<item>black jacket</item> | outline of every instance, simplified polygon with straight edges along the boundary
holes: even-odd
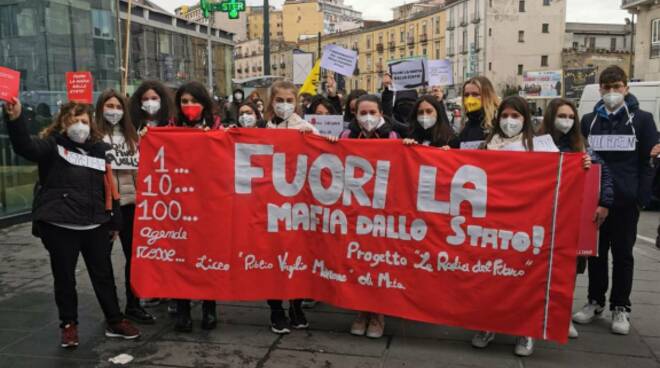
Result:
[[[71,164],[61,156],[59,146],[70,152],[80,153],[79,149],[86,151],[88,156],[101,159],[106,163],[106,151],[111,147],[103,142],[79,144],[72,141],[65,136],[57,133],[45,139],[33,138],[28,133],[23,114],[16,121],[8,122],[7,126],[10,140],[14,151],[19,155],[38,164],[39,180],[41,187],[36,194],[33,211],[33,221],[42,222],[82,225],[104,224],[111,221],[112,211],[106,211],[106,201],[104,179],[105,172],[87,167]],[[118,229],[119,218],[115,217],[111,224],[113,229]]]
[[[599,151],[598,153],[608,166],[612,176],[614,185],[614,207],[634,205],[645,206],[650,201],[652,180],[654,175],[654,170],[650,163],[650,152],[652,148],[658,141],[658,134],[652,114],[639,109],[639,102],[633,94],[627,94],[625,100],[625,106],[615,114],[609,115],[602,100],[597,103],[592,113],[587,114],[582,118],[581,127],[583,136],[587,139],[593,135],[635,135],[637,140],[635,151]]]
[[[452,141],[452,148],[459,148],[461,143],[467,142],[480,141],[484,141],[487,137],[488,133],[483,127],[483,122],[485,118],[483,110],[481,110],[474,112],[467,114],[467,118],[465,126],[458,136],[458,140]]]

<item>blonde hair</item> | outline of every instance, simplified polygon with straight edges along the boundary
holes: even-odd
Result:
[[[90,139],[93,143],[102,140],[103,135],[97,126],[93,118],[94,116],[92,106],[87,104],[75,102],[69,102],[61,106],[60,112],[57,115],[51,124],[39,133],[39,137],[43,139],[47,138],[56,133],[64,134],[71,123],[72,118],[86,114],[88,115],[90,128]]]
[[[484,120],[481,127],[489,131],[493,130],[493,122],[495,118],[500,101],[500,100],[496,93],[492,84],[488,78],[481,76],[477,76],[466,81],[463,85],[462,91],[464,93],[466,86],[470,84],[474,85],[479,89],[481,96],[482,107],[484,111]],[[463,115],[463,121],[467,120],[465,112]],[[465,106],[465,99],[463,96],[463,106]]]
[[[265,107],[264,116],[265,121],[271,121],[276,116],[274,110],[273,104],[276,96],[278,92],[285,91],[291,91],[295,97],[296,113],[300,114],[298,103],[298,90],[296,86],[292,83],[288,81],[278,81],[273,83],[270,89],[269,94],[269,101]]]

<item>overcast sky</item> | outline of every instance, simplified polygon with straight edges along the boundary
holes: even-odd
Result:
[[[567,21],[574,21],[600,23],[624,23],[624,19],[628,16],[627,12],[620,10],[621,0],[568,0]],[[392,16],[391,8],[398,5],[413,2],[410,0],[378,0],[375,7],[373,1],[365,0],[345,0],[346,4],[351,5],[357,10],[362,11],[364,19],[391,20]],[[181,5],[190,5],[196,3],[194,0],[158,0],[157,3],[167,9],[173,12],[175,8]],[[247,0],[247,5],[260,5],[264,2],[260,0]],[[280,7],[284,0],[270,0],[270,5]]]

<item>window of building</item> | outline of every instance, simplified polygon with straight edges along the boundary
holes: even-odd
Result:
[[[572,44],[572,48],[574,49],[578,49],[579,45],[580,44],[576,41],[575,40]]]
[[[491,71],[492,69],[492,62],[489,62],[488,65],[488,70]]]
[[[425,57],[427,54],[427,50],[425,47],[422,51],[422,53]]]
[[[479,50],[479,38],[480,34],[478,24],[476,27],[475,25],[474,36],[474,45],[475,49]]]
[[[594,37],[588,37],[588,48],[591,50],[595,50],[596,46],[596,38]]]
[[[440,34],[440,18],[441,17],[437,16],[435,18],[435,34]]]
[[[525,12],[525,0],[519,0],[519,12]]]
[[[489,28],[488,32],[488,36],[491,37],[492,35],[492,28]]]
[[[518,42],[523,43],[524,41],[524,32],[525,31],[521,30],[519,31],[518,32]]]
[[[371,49],[371,36],[367,36],[366,41],[366,43],[367,49]]]
[[[541,58],[541,66],[543,67],[547,67],[548,65],[548,56],[546,55],[542,55]]]
[[[543,6],[550,6],[550,0],[543,0]]]
[[[650,57],[655,58],[660,57],[660,19],[653,19],[651,27],[651,48]]]
[[[617,38],[613,37],[614,38],[611,38],[610,50],[612,51],[616,51],[617,45]]]
[[[549,33],[549,24],[547,23],[543,23],[542,26],[542,33]]]
[[[467,30],[465,30],[463,31],[462,44],[462,52],[467,52],[468,35]]]
[[[420,32],[424,35],[428,34],[427,33],[427,27],[426,22],[423,22],[422,25],[422,32]]]
[[[523,64],[518,64],[517,70],[517,74],[519,75],[523,75]]]
[[[401,28],[400,31],[400,41],[401,43],[405,42],[405,28]]]
[[[479,9],[479,0],[475,0],[474,15],[474,19],[478,19],[480,14]]]

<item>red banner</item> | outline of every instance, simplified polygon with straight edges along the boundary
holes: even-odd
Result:
[[[18,98],[20,82],[20,72],[4,67],[0,67],[0,100],[11,102],[13,98]]]
[[[594,221],[594,216],[600,202],[601,180],[601,166],[595,163],[592,168],[586,173],[585,184],[582,199],[581,221],[580,230],[578,241],[578,256],[598,256],[599,229],[597,224]]]
[[[311,298],[344,308],[374,312],[415,320],[566,342],[573,295],[582,188],[585,178],[581,154],[449,151],[423,146],[407,147],[399,140],[342,140],[333,144],[320,137],[287,130],[239,129],[205,132],[192,129],[164,128],[151,130],[142,141],[133,253],[132,285],[140,297],[240,300]]]
[[[67,94],[69,101],[91,104],[93,103],[93,78],[90,72],[66,72]]]

